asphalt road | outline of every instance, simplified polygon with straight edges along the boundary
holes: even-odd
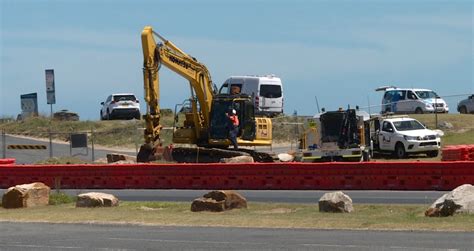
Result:
[[[20,150],[3,148],[3,141],[0,135],[0,159],[5,155],[8,158],[15,158],[17,164],[30,164],[42,160],[44,160],[50,157],[50,148],[49,141],[44,141],[24,138],[6,135],[5,140],[5,146],[26,144],[30,145],[35,144],[44,145],[48,148],[45,150]],[[69,143],[53,143],[52,145],[53,153],[53,157],[63,157],[74,156],[88,161],[92,161],[92,150],[89,143],[89,148],[74,148],[71,155],[71,149]],[[94,159],[96,160],[101,158],[105,158],[107,153],[121,153],[136,156],[136,151],[127,151],[105,150],[96,147],[94,151]]]
[[[437,191],[343,191],[351,197],[354,203],[379,204],[423,204],[430,205],[437,199],[447,192]],[[123,201],[166,201],[189,202],[210,191],[207,190],[175,190],[171,189],[169,190],[61,190],[70,195],[75,195],[86,192],[97,191],[113,194]],[[277,190],[238,190],[248,201],[255,202],[292,203],[316,203],[322,195],[329,191],[323,191],[319,190],[311,191]]]
[[[39,223],[15,223],[1,222],[0,227],[0,250],[7,250],[471,250],[474,246],[474,233],[459,232],[453,233],[446,232],[386,231],[315,230],[305,229],[269,229],[247,228],[193,227],[161,227],[122,225],[57,224]]]

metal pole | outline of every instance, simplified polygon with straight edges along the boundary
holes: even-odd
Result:
[[[2,150],[3,152],[2,157],[5,158],[6,158],[6,138],[5,129],[2,129]]]
[[[72,133],[69,133],[69,139],[70,151],[70,155],[72,158]]]
[[[369,95],[367,95],[368,106],[369,116],[371,113],[371,108]]]
[[[52,140],[52,134],[51,129],[52,128],[48,129],[49,139],[49,146],[50,158],[54,157],[53,156]]]
[[[54,105],[50,104],[50,114],[51,120],[53,117],[53,106]]]
[[[92,154],[91,152],[92,158],[92,162],[96,161],[95,160],[95,156],[94,141],[95,133],[94,135],[94,130],[95,129],[91,128],[91,146]]]
[[[322,113],[320,111],[319,103],[317,97],[318,96],[315,96],[316,106],[317,104],[318,113]]]
[[[435,116],[435,128],[438,129],[438,115],[437,110],[438,106],[437,101],[437,96],[435,96],[435,110],[434,108]]]
[[[135,128],[134,136],[135,152],[136,152],[135,156],[139,155],[138,154],[138,139],[140,136],[138,125],[137,126],[136,130]]]

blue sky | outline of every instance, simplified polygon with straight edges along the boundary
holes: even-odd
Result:
[[[20,111],[20,94],[38,92],[39,112],[49,115],[49,107],[46,102],[44,69],[54,68],[55,74],[57,104],[53,106],[53,110],[66,109],[78,112],[82,119],[98,119],[100,104],[109,94],[119,92],[134,92],[143,101],[142,58],[139,35],[145,24],[150,26],[184,50],[208,66],[215,84],[219,86],[228,76],[246,74],[259,75],[272,73],[282,78],[284,84],[285,112],[309,115],[316,113],[315,96],[317,96],[321,107],[332,109],[349,105],[367,106],[369,100],[372,106],[381,103],[381,94],[374,91],[377,86],[392,84],[402,87],[432,88],[442,96],[474,93],[473,46],[473,4],[469,1],[236,1],[52,1],[0,0],[1,16],[0,67],[0,116],[16,116]],[[172,108],[189,96],[188,82],[163,67],[161,71],[161,107]],[[457,102],[465,97],[458,96],[445,98],[453,112]]]

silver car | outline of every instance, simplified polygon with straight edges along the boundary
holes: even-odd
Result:
[[[465,114],[470,113],[474,113],[474,95],[472,95],[465,99],[463,100],[458,103],[457,109],[460,113]]]

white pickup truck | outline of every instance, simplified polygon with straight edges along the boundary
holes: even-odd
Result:
[[[396,158],[404,158],[411,153],[425,153],[430,157],[437,157],[441,146],[441,140],[442,132],[428,129],[421,123],[415,119],[404,116],[405,117],[379,117],[372,119],[371,128],[371,139],[373,143],[373,151],[381,153],[393,153]]]

